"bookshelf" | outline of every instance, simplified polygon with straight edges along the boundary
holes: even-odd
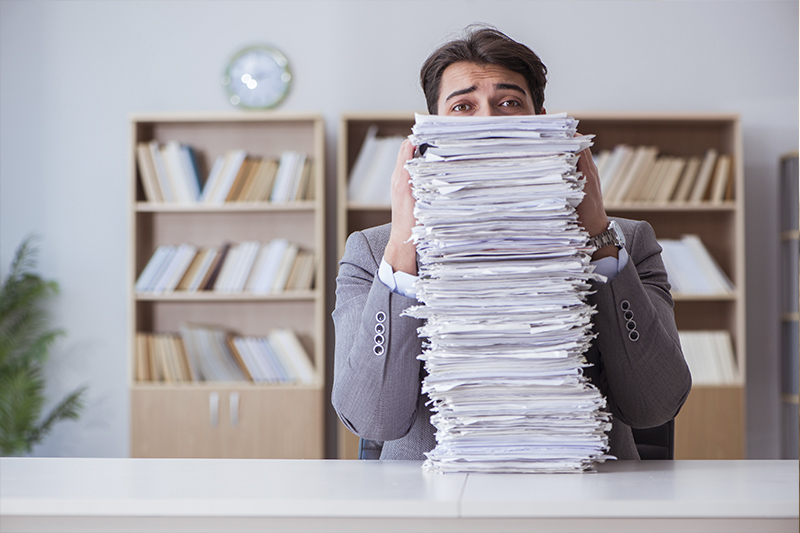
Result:
[[[737,373],[735,380],[721,384],[695,385],[676,421],[675,459],[740,459],[745,457],[745,330],[744,217],[742,146],[739,117],[733,114],[670,114],[568,113],[580,120],[579,132],[596,135],[592,152],[612,149],[621,144],[657,147],[660,154],[686,158],[694,156],[702,159],[709,149],[730,156],[730,192],[727,199],[691,201],[622,201],[605,204],[610,216],[647,220],[654,228],[658,238],[678,239],[687,234],[698,235],[710,254],[733,284],[734,289],[724,294],[674,294],[676,322],[680,331],[724,330],[730,334]],[[341,117],[338,151],[338,252],[341,257],[347,236],[354,231],[390,221],[390,205],[349,203],[347,194],[349,176],[370,127],[377,124],[379,137],[409,134],[414,121],[413,112],[397,113],[347,113]],[[340,457],[354,457],[358,440],[341,425],[339,431]]]
[[[318,114],[247,113],[141,114],[130,117],[130,257],[128,278],[131,415],[131,456],[136,457],[314,458],[324,457],[324,363],[325,359],[324,242],[324,123]],[[313,368],[311,381],[286,383],[255,382],[247,380],[170,382],[136,379],[137,333],[176,333],[186,324],[211,326],[245,336],[266,336],[277,327],[294,330]],[[193,148],[200,177],[208,176],[216,158],[232,150],[244,150],[250,157],[279,160],[287,150],[302,153],[311,163],[307,199],[292,201],[229,201],[212,204],[200,202],[148,202],[137,157],[137,145],[154,141],[161,145],[174,140]],[[276,239],[286,239],[314,255],[314,282],[312,288],[265,293],[175,290],[161,293],[135,291],[135,283],[158,246],[189,243],[200,248],[254,241],[264,246]]]

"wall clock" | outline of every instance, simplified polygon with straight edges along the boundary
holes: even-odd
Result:
[[[276,48],[266,45],[257,45],[244,48],[237,52],[228,62],[222,82],[226,90],[230,103],[238,107],[250,109],[268,109],[277,106],[286,96],[291,85],[292,77],[287,58]]]

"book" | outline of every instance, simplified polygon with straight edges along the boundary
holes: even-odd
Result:
[[[202,265],[208,252],[208,247],[198,248],[191,262],[183,275],[175,287],[175,291],[187,291]]]
[[[669,160],[669,165],[662,178],[660,185],[654,192],[651,197],[652,201],[658,203],[668,203],[673,196],[687,163],[686,158],[680,157],[671,157]]]
[[[718,158],[713,177],[711,193],[709,199],[713,203],[721,203],[726,199],[726,195],[731,179],[731,157],[727,154],[721,154]]]
[[[154,164],[147,143],[143,142],[139,142],[136,149],[137,157],[137,167],[139,171],[139,176],[145,195],[146,201],[154,203],[160,203],[165,201],[163,196]]]
[[[642,190],[647,184],[651,169],[654,165],[658,152],[655,147],[647,146],[640,146],[634,149],[634,153],[632,161],[626,170],[625,174],[621,176],[619,184],[614,191],[614,195],[609,200],[612,202],[627,202],[639,200],[639,196]]]
[[[178,362],[178,366],[180,370],[181,381],[188,382],[192,382],[197,381],[197,375],[196,370],[192,365],[190,361],[183,341],[179,334],[173,333],[170,336]]]
[[[634,149],[628,145],[620,144],[615,147],[607,164],[606,176],[601,176],[601,190],[607,202],[611,203],[617,196],[617,190],[620,186],[621,178],[626,172],[634,156]]]
[[[726,330],[680,330],[679,335],[682,349],[691,373],[693,384],[698,385],[715,385],[734,384],[740,382],[740,377],[735,358],[731,334]]]
[[[209,197],[211,193],[218,186],[227,158],[223,155],[215,158],[210,171],[202,189],[198,201],[201,203],[205,203],[209,202]]]
[[[135,381],[142,382],[150,381],[151,379],[150,365],[148,345],[148,335],[143,332],[136,332],[135,337]]]
[[[175,247],[171,245],[162,244],[157,247],[137,279],[135,286],[136,292],[150,292],[156,280],[165,267],[165,264],[169,262],[172,253],[174,253]]]
[[[306,159],[303,164],[298,181],[294,198],[296,201],[309,200],[308,195],[311,182],[311,176],[312,164],[310,159]]]
[[[261,244],[255,241],[244,241],[239,246],[240,252],[236,260],[236,267],[233,271],[233,275],[228,284],[228,291],[233,292],[240,292],[244,291],[247,282],[253,269]]]
[[[727,295],[734,291],[733,284],[705,247],[698,235],[683,235],[680,239],[659,239],[658,241],[662,248],[662,257],[672,289],[674,293],[705,295]]]
[[[245,291],[257,294],[266,294],[271,292],[276,280],[283,256],[289,246],[289,240],[280,238],[271,241],[261,249],[245,286]]]
[[[252,181],[253,177],[252,173],[255,167],[257,170],[258,160],[250,157],[245,157],[245,158],[236,175],[225,199],[226,202],[230,202],[239,201],[248,180]]]
[[[149,376],[151,381],[163,381],[163,372],[160,363],[157,358],[155,335],[151,334],[147,336],[147,344],[148,366],[150,372]]]
[[[650,201],[653,190],[658,188],[661,182],[665,170],[669,163],[669,157],[662,156],[657,158],[652,158],[646,161],[644,166],[632,186],[626,199],[627,202],[643,202]]]
[[[233,184],[247,156],[246,151],[238,149],[228,151],[225,155],[223,162],[212,179],[210,177],[201,196],[204,202],[214,204],[220,204],[224,203]],[[204,190],[210,187],[208,193]]]
[[[234,337],[228,335],[226,339],[230,352],[239,365],[246,380],[250,381],[254,381],[254,374],[251,370],[251,368],[248,364],[250,356],[249,352],[243,352],[234,341]],[[247,356],[248,361],[245,360]],[[254,367],[253,370],[257,370]]]
[[[223,328],[193,324],[183,324],[180,328],[180,334],[186,347],[188,359],[193,359],[198,372],[199,379],[203,381],[243,381],[245,377],[245,371],[240,365],[236,357],[231,351],[227,338],[228,334]]]
[[[184,173],[184,167],[182,161],[181,149],[179,143],[174,141],[170,141],[159,148],[164,165],[164,169],[176,202],[179,203],[191,203],[197,200],[192,195],[189,185],[189,178]]]
[[[305,271],[307,267],[307,262],[313,259],[310,252],[304,249],[299,249],[290,271],[289,276],[286,282],[285,290],[289,291],[310,289],[306,284]]]
[[[268,201],[272,191],[278,167],[278,161],[274,159],[263,159],[259,162],[256,174],[250,186],[244,193],[243,201],[258,202],[263,202]]]
[[[715,163],[717,159],[717,151],[712,148],[707,150],[699,171],[689,199],[690,202],[697,203],[704,201],[708,195],[708,191]]]
[[[283,328],[279,328],[271,331],[268,336],[270,345],[278,355],[283,363],[289,368],[295,378],[301,383],[307,384],[313,382],[314,378],[314,369],[305,350],[299,340],[295,332],[290,329]]]
[[[152,140],[147,145],[150,152],[150,160],[152,161],[156,176],[158,180],[160,190],[163,196],[165,202],[174,202],[178,200],[177,195],[170,182],[165,164],[160,150],[158,141]]]
[[[299,248],[295,243],[289,243],[283,253],[271,287],[270,292],[275,293],[280,293],[285,290],[290,273],[296,259]]]
[[[218,254],[218,251],[216,247],[209,247],[202,250],[198,255],[197,260],[199,263],[196,270],[191,277],[186,288],[187,291],[194,292],[201,290],[208,277],[210,272],[214,265]]]
[[[201,290],[213,290],[215,284],[231,246],[231,243],[224,243],[219,249],[212,264],[208,270],[207,275],[201,283]]]
[[[365,187],[368,177],[368,168],[370,165],[376,149],[378,126],[372,123],[368,128],[358,154],[352,166],[348,180],[348,200],[355,201],[359,191]]]
[[[400,146],[406,137],[397,135],[396,136],[378,137],[378,128],[375,124],[368,128],[366,135],[350,173],[348,187],[348,200],[356,204],[369,205],[390,205],[391,179]]]
[[[191,146],[186,144],[181,144],[182,159],[186,174],[189,178],[189,185],[194,201],[198,202],[204,183],[202,177],[201,170],[195,149]]]
[[[697,178],[701,163],[701,159],[696,156],[691,156],[688,160],[677,185],[675,191],[670,199],[675,202],[686,202],[688,201]]]
[[[175,253],[172,256],[169,263],[153,286],[152,291],[158,293],[166,293],[173,292],[186,272],[197,253],[197,248],[193,245],[184,243],[177,246]]]

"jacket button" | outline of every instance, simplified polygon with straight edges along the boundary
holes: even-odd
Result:
[[[620,306],[623,311],[627,311],[631,306],[630,307],[630,302],[627,300],[622,300],[620,304]]]
[[[378,345],[383,345],[385,340],[383,335],[379,334],[376,334],[374,340],[377,346]]]
[[[631,320],[629,320],[626,324],[626,326],[629,331],[633,331],[636,330],[636,325],[635,321]]]
[[[385,322],[386,318],[386,314],[382,311],[378,311],[375,316],[376,321],[379,323]]]
[[[624,312],[624,315],[623,315],[626,320],[632,320],[634,316],[634,313],[630,310],[628,310]]]
[[[381,323],[377,323],[375,326],[375,332],[379,334],[383,334],[385,331],[385,326]]]
[[[381,345],[376,344],[373,349],[373,351],[376,356],[379,356],[383,355],[384,351],[384,347]]]
[[[636,342],[639,338],[639,334],[638,331],[634,330],[633,330],[629,332],[629,338],[632,342]]]

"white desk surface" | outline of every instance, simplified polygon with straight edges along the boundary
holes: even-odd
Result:
[[[172,459],[0,458],[0,531],[392,531],[527,531],[539,525],[549,531],[676,531],[798,531],[798,461],[619,461],[599,465],[597,474],[428,474],[418,462]]]

